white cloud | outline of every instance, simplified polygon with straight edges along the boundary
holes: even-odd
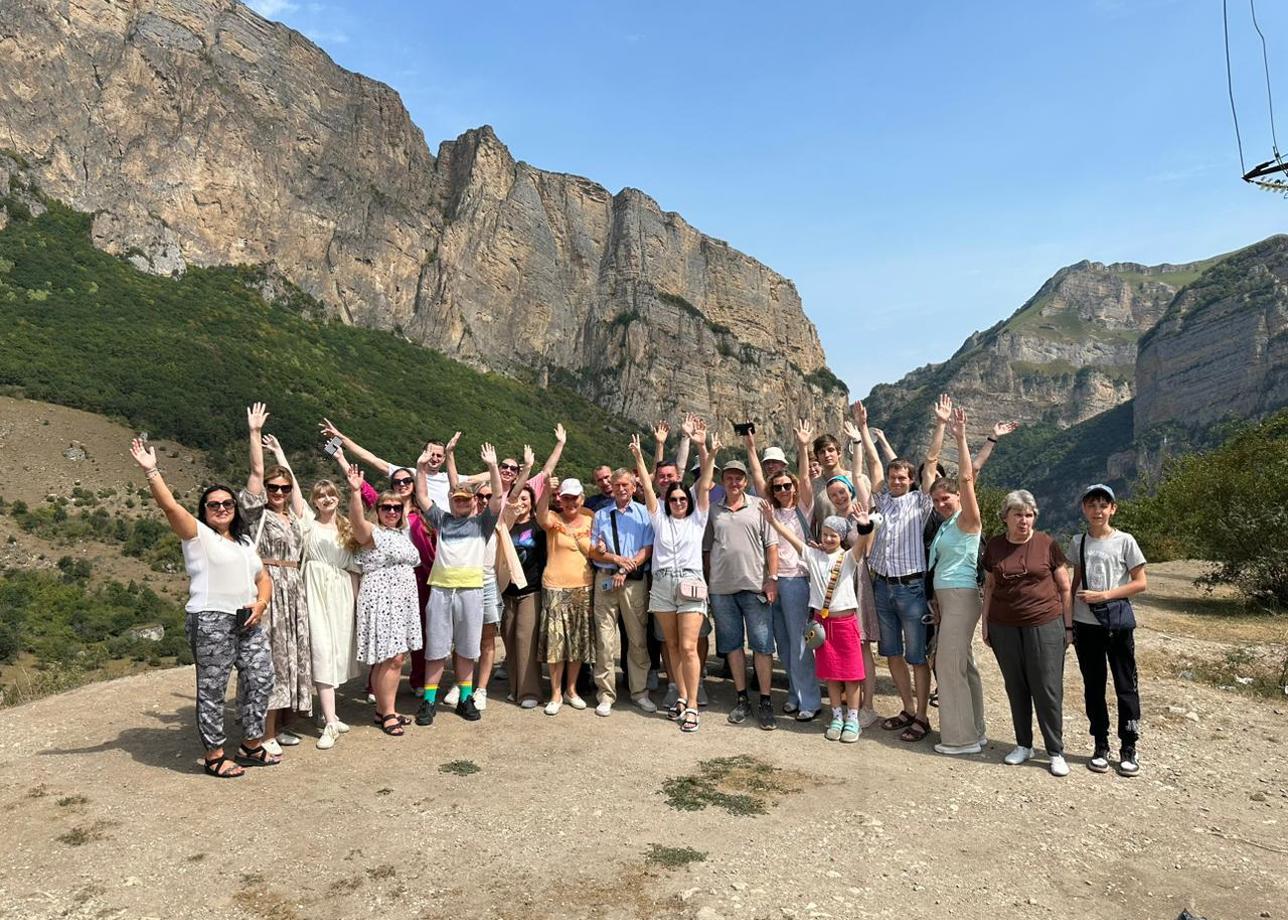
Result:
[[[295,12],[299,9],[298,4],[289,0],[246,0],[248,6],[261,16],[272,19],[276,18],[283,14]]]

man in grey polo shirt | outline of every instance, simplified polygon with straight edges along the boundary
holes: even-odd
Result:
[[[716,624],[717,654],[727,655],[738,699],[727,720],[737,725],[751,713],[746,684],[744,636],[751,646],[760,696],[757,712],[760,727],[768,731],[777,727],[770,699],[774,639],[772,631],[771,604],[777,594],[778,535],[762,517],[759,507],[761,499],[746,494],[747,472],[745,464],[731,459],[722,470],[723,499],[712,505],[703,547],[711,605]]]

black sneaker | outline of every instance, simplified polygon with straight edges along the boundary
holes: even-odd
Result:
[[[1094,750],[1093,755],[1087,764],[1088,769],[1094,772],[1103,774],[1109,770],[1109,746],[1107,741],[1097,741]]]
[[[481,719],[481,715],[472,696],[462,699],[458,703],[456,709],[457,714],[468,721],[477,721]]]
[[[764,730],[774,730],[777,726],[772,704],[769,700],[760,700],[758,707],[758,717],[759,727]]]
[[[1126,777],[1136,776],[1139,772],[1140,768],[1134,748],[1125,747],[1120,750],[1120,759],[1117,768],[1119,775]]]
[[[432,702],[427,699],[423,699],[415,717],[415,721],[418,726],[428,726],[433,723],[436,713],[436,701]]]
[[[727,721],[733,724],[740,724],[745,721],[750,713],[750,705],[748,700],[744,698],[739,698],[733,710],[728,714]]]

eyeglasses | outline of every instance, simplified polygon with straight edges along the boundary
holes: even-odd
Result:
[[[236,506],[236,502],[232,499],[219,501],[215,500],[209,500],[205,502],[205,506],[208,511],[232,511]]]
[[[381,512],[398,513],[402,512],[403,506],[400,504],[387,503],[378,505],[378,510]]]
[[[288,494],[293,491],[293,485],[289,483],[284,484],[268,483],[266,486],[266,490],[273,493]]]
[[[401,478],[395,478],[391,480],[391,484],[396,488],[398,488],[412,485],[414,481],[413,478],[403,477]]]
[[[502,463],[499,465],[499,469],[505,471],[516,472],[520,469],[519,465],[510,463]]]
[[[787,492],[793,490],[794,486],[790,481],[785,483],[776,483],[772,485],[772,490],[775,492]]]

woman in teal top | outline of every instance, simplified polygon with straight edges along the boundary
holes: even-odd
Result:
[[[945,520],[932,542],[927,562],[933,571],[934,605],[937,621],[936,675],[938,683],[941,740],[934,749],[943,755],[979,754],[986,742],[982,685],[973,656],[972,641],[982,611],[977,578],[977,563],[982,529],[981,518],[974,486],[972,462],[966,439],[966,414],[957,408],[951,423],[951,431],[957,440],[960,472],[957,479],[940,478],[930,487],[936,512]]]

